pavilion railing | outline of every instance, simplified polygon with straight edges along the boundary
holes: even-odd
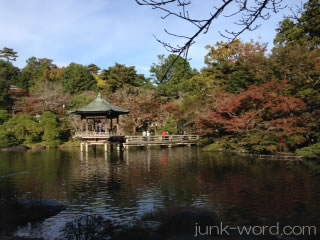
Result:
[[[165,136],[157,135],[155,136],[126,136],[125,138],[126,144],[139,144],[148,143],[152,144],[152,143],[156,144],[163,143],[194,143],[199,141],[200,137],[201,136],[195,135],[171,135]]]
[[[108,132],[93,132],[89,131],[87,132],[75,132],[74,137],[75,138],[104,138],[109,137],[114,135],[115,134],[111,134]]]

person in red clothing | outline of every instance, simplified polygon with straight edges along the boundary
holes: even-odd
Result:
[[[163,131],[162,134],[162,140],[166,140],[166,138],[168,135],[166,131]]]

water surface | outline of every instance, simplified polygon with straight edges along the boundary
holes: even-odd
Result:
[[[320,168],[312,162],[294,162],[254,159],[250,159],[230,154],[202,152],[198,147],[179,147],[170,149],[152,149],[105,153],[100,149],[95,153],[80,153],[79,149],[67,150],[56,150],[20,153],[12,153],[0,152],[0,192],[11,192],[21,197],[39,199],[49,199],[61,201],[69,206],[65,211],[40,223],[20,227],[16,234],[26,236],[43,237],[47,239],[54,239],[59,236],[59,230],[67,222],[83,214],[101,214],[108,218],[124,223],[160,207],[190,206],[203,207],[215,212],[223,222],[237,224],[273,224],[277,222],[284,224],[299,225],[316,224],[320,223]]]

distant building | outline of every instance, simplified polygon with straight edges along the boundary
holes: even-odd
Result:
[[[10,85],[9,91],[8,92],[10,96],[15,97],[19,97],[28,96],[29,92],[26,90],[14,85]]]

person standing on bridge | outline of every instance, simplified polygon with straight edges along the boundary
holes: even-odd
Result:
[[[147,136],[147,132],[144,130],[142,134],[143,136],[144,141],[147,141],[147,137],[145,136]]]
[[[162,135],[162,140],[166,140],[166,138],[168,135],[166,131],[163,131],[161,135]]]

